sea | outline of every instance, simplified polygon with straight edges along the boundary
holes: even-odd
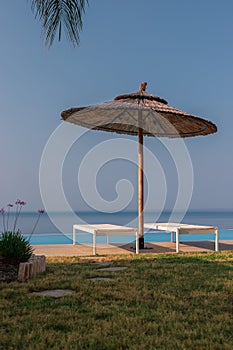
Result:
[[[67,212],[45,213],[41,216],[35,230],[31,236],[30,236],[38,216],[38,212],[22,212],[19,217],[17,223],[17,227],[26,237],[30,237],[31,244],[67,244],[72,243],[72,230],[73,224],[95,224],[108,223],[133,227],[137,227],[137,212],[127,212],[111,213],[93,212],[79,212],[71,213]],[[163,211],[162,213],[148,212],[144,212],[144,222],[180,222],[190,224],[217,226],[219,229],[220,239],[226,239],[233,240],[233,211],[222,211],[188,211],[185,215],[181,212],[176,213],[169,211]],[[155,236],[151,231],[145,233],[145,241],[170,241],[170,234],[163,232],[157,232]],[[193,235],[183,235],[185,240],[200,240],[211,239],[210,235]],[[79,243],[91,243],[92,239],[91,235],[79,235]],[[14,224],[15,214],[11,213],[9,217],[8,228],[11,230]],[[0,231],[2,231],[2,226],[0,222]],[[104,238],[100,237],[100,240]]]

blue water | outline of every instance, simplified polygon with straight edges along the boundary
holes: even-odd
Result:
[[[99,223],[107,223],[137,227],[137,212],[123,212],[111,214],[98,212],[79,212],[75,218],[69,213],[51,213],[50,217],[46,214],[42,215],[35,231],[31,238],[31,244],[68,244],[72,243],[72,230],[73,224],[90,223],[90,224]],[[220,240],[227,239],[233,240],[233,212],[229,211],[189,211],[185,216],[181,222],[191,224],[218,226],[220,230]],[[27,236],[30,234],[38,214],[32,212],[28,213],[22,212],[19,218],[17,225],[21,232]],[[171,218],[171,212],[165,210],[160,216],[152,212],[147,212],[144,216],[145,222],[168,222]],[[170,241],[170,234],[162,231],[155,233],[151,232],[145,234],[145,241]],[[182,235],[180,240],[205,240],[213,239],[214,235],[186,235]],[[78,236],[78,243],[92,243],[92,235],[84,234]],[[172,222],[180,222],[180,212],[175,215],[173,214]],[[13,212],[9,221],[9,228],[12,228],[14,218]],[[133,237],[125,237],[123,242],[129,242]],[[97,243],[104,242],[104,238],[98,237]],[[119,237],[113,238],[111,242],[119,242]],[[58,223],[62,223],[62,230],[55,226]],[[0,221],[0,231],[2,231],[2,226]],[[120,238],[122,243],[123,238]]]
[[[32,245],[49,244],[73,244],[72,238],[72,234],[66,234],[68,235],[60,234],[35,234],[30,238],[30,242]],[[170,232],[154,231],[150,233],[145,233],[145,242],[168,242],[171,240],[171,236]],[[215,236],[210,234],[204,234],[196,235],[188,234],[180,235],[180,241],[193,241],[214,240]],[[93,237],[91,234],[79,232],[76,242],[78,244],[91,244]],[[233,230],[219,230],[219,240],[233,240]],[[119,237],[115,236],[117,237],[112,237],[110,242],[115,243],[128,243],[133,241],[135,239],[131,236]],[[97,243],[106,243],[106,237],[97,237]],[[26,234],[25,237],[29,237]]]

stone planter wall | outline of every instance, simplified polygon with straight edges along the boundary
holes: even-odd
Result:
[[[18,281],[24,281],[38,274],[46,271],[46,257],[43,255],[33,255],[28,262],[20,263],[18,273]]]

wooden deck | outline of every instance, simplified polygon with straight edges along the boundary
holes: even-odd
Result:
[[[93,256],[93,248],[92,244],[88,245],[57,244],[58,245],[37,245],[33,246],[34,250],[34,254],[49,256]],[[135,254],[135,243],[131,243],[119,246],[114,244],[97,244],[97,254],[100,255],[128,254]],[[180,242],[179,248],[181,253],[213,252],[214,252],[215,245],[214,241],[194,241],[190,242]],[[170,242],[158,242],[154,243],[146,243],[145,245],[146,249],[140,250],[140,254],[147,254],[170,253],[176,253],[176,247],[174,243]],[[219,241],[219,251],[233,250],[233,240],[227,240],[225,241]]]

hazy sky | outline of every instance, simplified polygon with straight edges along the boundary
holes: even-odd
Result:
[[[141,81],[148,81],[148,92],[165,98],[173,106],[213,121],[218,127],[218,134],[184,140],[190,155],[194,174],[192,199],[190,205],[191,209],[233,209],[233,164],[232,160],[233,108],[233,15],[233,2],[229,0],[218,1],[210,0],[107,0],[91,1],[86,11],[80,46],[75,48],[63,38],[61,43],[55,43],[51,49],[44,48],[40,25],[34,18],[30,8],[30,1],[9,0],[1,2],[0,23],[0,94],[1,116],[0,141],[1,152],[0,197],[0,207],[19,198],[28,202],[27,209],[32,210],[42,206],[39,182],[39,168],[43,149],[53,133],[60,124],[60,112],[70,107],[87,105],[110,100],[119,94],[137,91]],[[78,185],[78,174],[82,160],[89,151],[96,151],[95,160],[99,161],[98,150],[109,154],[119,147],[119,155],[104,164],[99,171],[93,170],[91,160],[89,173],[96,172],[96,186],[103,199],[109,201],[116,199],[116,184],[122,179],[127,179],[132,185],[123,183],[123,200],[128,210],[136,209],[137,197],[137,167],[123,157],[137,159],[137,138],[124,136],[120,142],[116,141],[120,137],[107,133],[89,131],[77,139],[64,160],[63,169],[63,189],[67,200],[73,209],[88,210],[89,206],[82,197]],[[186,171],[188,166],[185,162],[176,170],[176,162],[161,141],[152,138],[145,140],[145,145],[156,157],[158,176],[154,173],[149,164],[146,171],[151,185],[159,190],[166,187],[165,208],[173,208],[179,190],[186,191],[185,186],[179,183],[179,174]],[[48,177],[56,181],[59,176],[54,166],[54,172],[48,169]],[[70,133],[79,135],[81,128],[70,124]],[[82,191],[91,188],[88,178],[82,182]],[[154,207],[162,206],[163,199],[157,201],[155,189]],[[169,141],[167,146],[176,150],[177,141]],[[61,151],[58,145],[54,157],[59,156]],[[101,209],[103,205],[93,198],[94,203]],[[59,209],[59,204],[54,200],[54,210]],[[57,143],[62,147],[64,139]],[[130,148],[133,141],[136,147]],[[153,209],[153,202],[148,209]]]

